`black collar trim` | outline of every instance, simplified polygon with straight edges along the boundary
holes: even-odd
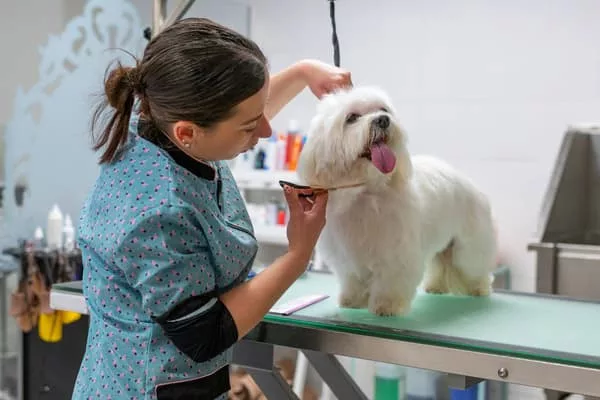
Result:
[[[153,128],[147,121],[139,120],[138,133],[144,133],[142,137],[164,150],[171,156],[176,163],[198,177],[206,180],[213,181],[216,179],[217,175],[215,168],[205,163],[192,158],[180,149],[164,134]]]

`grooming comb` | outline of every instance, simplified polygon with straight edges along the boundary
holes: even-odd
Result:
[[[337,186],[329,188],[325,188],[298,184],[287,181],[281,180],[280,179],[279,183],[282,188],[286,185],[292,187],[296,189],[305,190],[312,190],[312,194],[299,194],[300,197],[311,197],[319,193],[327,191],[331,191],[339,189],[355,187],[364,185],[364,183],[359,183],[344,185]]]

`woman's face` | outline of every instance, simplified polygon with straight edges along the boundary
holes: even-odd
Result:
[[[172,134],[179,147],[189,155],[197,159],[211,161],[232,159],[255,146],[260,138],[267,138],[271,136],[272,131],[269,123],[264,115],[264,111],[268,96],[269,83],[267,79],[262,89],[258,92],[240,103],[231,117],[219,123],[208,130],[200,128],[194,124],[182,121],[173,124]]]

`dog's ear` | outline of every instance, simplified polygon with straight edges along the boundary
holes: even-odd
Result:
[[[299,156],[296,170],[297,174],[301,181],[301,183],[308,184],[315,184],[314,180],[316,179],[317,169],[317,148],[314,143],[316,139],[315,134],[320,134],[314,130],[316,130],[316,121],[313,120],[307,132],[307,138],[302,149]]]

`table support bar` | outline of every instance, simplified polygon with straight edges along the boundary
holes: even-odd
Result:
[[[337,399],[360,400],[368,400],[368,398],[363,392],[336,357],[333,355],[310,350],[302,350],[308,360],[331,390]]]
[[[274,349],[272,345],[251,341],[241,340],[234,346],[233,363],[242,367],[249,373],[261,390],[267,399],[280,399],[299,400],[289,384],[285,381],[281,375],[274,367]]]

